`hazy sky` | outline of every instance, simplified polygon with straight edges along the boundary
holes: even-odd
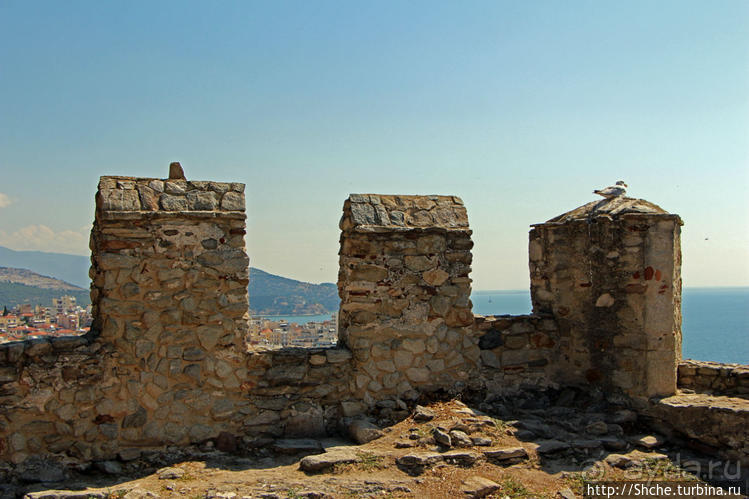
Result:
[[[248,247],[252,265],[277,274],[315,282],[336,280],[340,212],[348,193],[455,194],[464,198],[474,233],[474,289],[527,289],[527,227],[595,199],[590,191],[624,178],[632,196],[648,199],[683,217],[684,285],[749,285],[749,1],[466,1],[201,1],[0,1],[0,246],[85,254],[99,175],[167,176],[169,161],[181,161],[189,179],[247,183]]]

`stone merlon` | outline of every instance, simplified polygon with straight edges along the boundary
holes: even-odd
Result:
[[[469,226],[466,210],[461,199],[455,196],[436,196],[357,194],[351,194],[344,205],[344,213],[340,225],[341,230],[370,231],[376,232],[385,229],[393,231],[414,229],[419,230],[468,230]]]
[[[749,460],[745,436],[749,413],[733,400],[710,417],[711,404],[678,398],[678,366],[681,359],[681,219],[644,200],[622,197],[590,203],[531,228],[529,236],[529,268],[533,314],[521,316],[475,316],[471,300],[472,233],[463,201],[454,196],[352,194],[344,203],[340,224],[338,346],[325,349],[247,350],[249,314],[244,184],[223,182],[107,176],[100,179],[91,238],[91,292],[93,323],[89,335],[0,344],[0,458],[16,466],[42,455],[87,462],[127,458],[145,448],[200,443],[229,433],[248,447],[259,446],[273,438],[335,434],[344,418],[363,415],[401,419],[408,417],[407,404],[433,393],[491,398],[524,391],[572,386],[597,389],[662,422],[678,421],[677,431]],[[747,374],[739,368],[682,365],[681,374],[689,387],[746,396]],[[703,416],[716,423],[712,434],[690,424]],[[716,434],[726,428],[733,429],[731,439]]]

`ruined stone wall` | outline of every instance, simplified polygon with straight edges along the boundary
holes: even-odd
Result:
[[[2,427],[0,453],[18,463],[30,453],[61,452],[86,460],[107,458],[126,448],[201,441],[223,431],[236,431],[243,419],[242,408],[248,405],[239,389],[248,374],[243,350],[248,314],[248,259],[244,249],[245,222],[243,184],[116,177],[102,177],[96,199],[96,215],[91,238],[92,260],[92,302],[94,321],[89,336],[3,346],[1,361],[7,374],[2,394]],[[31,438],[24,447],[20,434]]]
[[[123,381],[117,377],[117,363],[114,345],[93,341],[88,337],[69,337],[0,344],[0,459],[17,465],[31,456],[48,453],[59,454],[86,461],[116,454],[118,450],[117,442],[121,428],[112,415],[118,406],[124,415],[127,403],[118,398],[110,401],[105,394],[123,388]]]
[[[474,326],[478,335],[481,361],[481,378],[486,388],[489,397],[530,387],[541,388],[557,386],[555,375],[558,360],[559,330],[553,318],[530,315],[512,316],[476,316]]]
[[[380,400],[391,398],[416,398],[418,391],[463,390],[477,381],[480,356],[470,303],[472,244],[466,211],[461,200],[451,196],[410,196],[352,195],[345,203],[341,225],[340,267],[338,284],[341,301],[339,320],[340,339],[353,352],[355,374],[352,384],[352,393],[370,407]]]
[[[680,389],[691,390],[695,392],[736,397],[749,398],[749,365],[728,364],[704,361],[684,360],[679,363],[678,370],[678,385]]]
[[[223,433],[231,435],[241,445],[254,445],[271,436],[319,434],[334,426],[343,401],[349,400],[350,351],[338,349],[247,353],[244,341],[248,316],[248,260],[244,247],[245,222],[243,184],[117,177],[102,177],[96,199],[96,215],[91,237],[93,326],[87,337],[58,338],[0,345],[0,458],[21,464],[28,456],[48,454],[85,461],[135,457],[142,448],[202,442]]]
[[[652,402],[641,409],[641,413],[647,415],[652,425],[665,434],[674,434],[687,439],[697,448],[711,455],[718,455],[732,461],[740,461],[743,466],[749,466],[749,405],[745,399],[733,397],[715,396],[699,393],[681,393]]]
[[[323,349],[246,350],[248,259],[246,252],[243,184],[102,176],[96,199],[96,216],[91,237],[93,328],[85,337],[58,338],[0,345],[0,458],[17,464],[32,456],[50,454],[64,460],[134,459],[144,448],[197,443],[223,435],[224,446],[260,446],[274,438],[334,434],[343,418],[365,415],[388,420],[406,417],[406,402],[428,392],[501,394],[513,390],[591,383],[638,398],[672,394],[676,388],[676,368],[680,355],[680,220],[649,203],[627,198],[588,205],[531,229],[529,246],[533,316],[473,316],[471,300],[471,232],[463,202],[452,196],[350,195],[341,218],[339,346]],[[680,421],[678,431],[741,456],[749,455],[744,445],[748,413],[737,399],[715,402],[676,398],[643,408],[658,422]],[[744,369],[682,362],[679,373],[680,387],[746,397]],[[709,422],[734,432],[727,436],[700,428]],[[703,423],[688,422],[698,416]]]
[[[243,435],[247,445],[260,446],[268,443],[270,438],[285,437],[312,437],[336,434],[342,417],[360,414],[364,410],[349,392],[349,381],[352,377],[352,353],[345,348],[285,349],[249,352],[247,363],[248,375],[241,387],[246,405],[241,408],[243,419],[239,434]]]
[[[676,366],[681,352],[681,334],[680,219],[645,201],[626,198],[616,198],[587,205],[531,229],[529,246],[533,311],[538,314],[551,314],[558,324],[561,337],[557,379],[563,383],[579,384],[590,383],[621,391],[632,397],[647,397],[673,394],[676,389]]]

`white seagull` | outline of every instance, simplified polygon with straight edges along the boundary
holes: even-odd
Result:
[[[593,193],[597,194],[607,199],[622,196],[626,193],[627,184],[622,180],[616,182],[615,186],[610,186],[600,190],[594,190]]]

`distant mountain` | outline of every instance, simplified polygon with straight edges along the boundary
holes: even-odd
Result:
[[[43,301],[39,303],[49,304],[52,297],[59,297],[62,290],[67,289],[66,293],[75,296],[80,304],[89,304],[88,293],[90,282],[88,275],[90,257],[33,251],[15,251],[0,246],[0,266],[13,269],[6,269],[6,274],[16,276],[12,278],[3,278],[3,274],[0,270],[0,305]],[[336,285],[331,283],[313,284],[274,275],[259,269],[251,267],[249,288],[251,313],[258,315],[293,315],[330,313],[338,310],[339,302]],[[71,289],[56,287],[56,282],[71,287]]]
[[[84,307],[90,303],[89,291],[61,280],[38,274],[29,270],[4,267],[0,267],[0,306],[13,306],[17,304],[29,303],[34,306],[39,305],[50,306],[52,298],[58,298],[63,295],[74,295],[78,304]]]
[[[17,283],[23,284],[29,286],[47,289],[81,291],[87,291],[82,288],[52,277],[41,275],[35,272],[25,269],[5,267],[0,267],[0,282]]]
[[[64,290],[60,289],[42,288],[4,281],[0,281],[0,313],[3,306],[11,307],[19,304],[30,303],[32,306],[41,305],[48,307],[52,305],[51,298],[59,298],[63,295],[70,295],[75,297],[78,305],[84,307],[90,304],[90,296],[89,291],[78,288],[74,290],[68,289]]]
[[[250,268],[250,282],[249,286],[250,308],[253,314],[262,315],[286,315],[319,314],[336,311],[338,310],[339,302],[337,286],[331,283],[312,284],[274,275],[255,268]]]
[[[85,289],[89,289],[90,281],[88,274],[90,263],[90,257],[84,256],[34,251],[16,251],[0,246],[0,266],[27,269],[45,276],[52,276]]]

